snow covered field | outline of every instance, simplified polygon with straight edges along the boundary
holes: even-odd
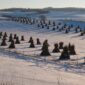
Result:
[[[12,85],[10,84],[17,85],[84,85],[85,81],[85,77],[84,75],[80,76],[82,75],[78,75],[71,73],[64,72],[57,70],[55,70],[52,65],[49,64],[45,65],[46,64],[42,65],[44,64],[39,65],[35,65],[37,64],[32,62],[27,62],[23,60],[19,60],[6,57],[3,56],[7,56],[5,55],[1,55],[2,57],[0,57],[0,81],[0,85],[2,85],[1,83],[5,83],[7,85]]]
[[[4,20],[0,20],[0,31],[5,32],[9,33],[7,34],[13,33],[13,34],[17,33],[20,38],[22,34],[23,35],[24,35],[26,41],[20,42],[22,43],[18,45],[17,44],[15,49],[11,50],[14,53],[11,53],[7,46],[5,47],[0,47],[0,84],[4,82],[9,84],[10,85],[10,83],[16,85],[54,85],[84,85],[85,81],[85,64],[82,63],[84,63],[85,53],[85,36],[79,36],[80,33],[77,33],[71,32],[68,34],[63,33],[65,32],[57,32],[57,30],[53,31],[52,29],[45,29],[47,28],[42,29],[37,27],[37,25],[31,25],[23,24],[16,22]],[[71,60],[67,61],[56,61],[56,59],[58,59],[60,55],[60,53],[52,53],[52,51],[54,43],[59,42],[62,41],[65,43],[66,46],[70,41],[72,43],[70,44],[75,44],[77,55],[73,56],[71,56]],[[28,43],[30,36],[32,36],[36,45],[36,38],[40,38],[40,40],[43,44],[43,41],[47,38],[50,45],[49,51],[50,49],[51,56],[45,58],[39,56],[40,54],[42,45],[38,46],[37,44],[36,47],[37,48],[29,48],[29,43]],[[61,22],[65,22],[68,24],[74,24],[75,26],[80,25],[80,26],[82,30],[85,26],[85,24],[84,22],[70,21],[63,21]],[[50,19],[54,18],[53,17],[51,13],[50,15]],[[5,50],[1,49],[1,48],[5,48]],[[0,41],[1,43],[1,39]]]

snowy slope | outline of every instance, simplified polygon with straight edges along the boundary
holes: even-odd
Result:
[[[10,85],[8,84],[19,85],[84,85],[85,81],[85,77],[83,76],[78,75],[70,73],[63,72],[58,70],[53,69],[53,66],[49,64],[45,65],[41,64],[42,65],[35,64],[37,63],[28,62],[21,60],[12,59],[7,57],[3,57],[6,56],[8,56],[3,54],[2,54],[0,58],[0,84],[5,83],[3,84]]]
[[[31,25],[23,24],[11,21],[0,20],[0,31],[7,32],[8,34],[13,33],[13,34],[17,33],[20,38],[22,34],[23,35],[24,35],[26,41],[22,42],[21,43],[20,45],[16,45],[16,49],[11,50],[13,53],[13,54],[9,53],[8,50],[9,52],[8,46],[4,47],[0,47],[0,49],[2,48],[6,48],[6,52],[5,52],[2,50],[0,50],[0,83],[6,82],[9,83],[16,85],[53,85],[84,85],[85,81],[85,65],[82,65],[83,61],[84,63],[85,51],[85,36],[79,37],[79,33],[75,34],[76,33],[72,32],[68,34],[66,34],[63,32],[52,31],[52,29],[48,29],[44,28],[45,29],[37,28],[37,25]],[[66,45],[70,42],[73,44],[75,44],[76,48],[77,55],[73,56],[71,56],[71,59],[75,59],[75,61],[57,62],[58,61],[54,62],[52,61],[55,60],[59,58],[60,54],[52,53],[53,45],[53,44],[57,42],[57,43],[61,41],[63,41],[65,44]],[[43,57],[40,58],[39,53],[40,55],[42,45],[38,46],[36,44],[36,38],[40,38],[41,43],[42,42],[47,38],[50,45],[49,51],[50,49],[51,56],[47,57],[46,61],[43,62],[40,61],[42,60],[43,61]],[[72,21],[66,22],[68,21],[63,21],[61,22],[65,22],[68,24],[74,24],[75,26],[80,25],[81,28],[83,29],[85,25],[85,23],[83,22]],[[33,49],[29,48],[29,43],[27,43],[30,37],[31,36],[33,37],[35,42],[36,48]],[[22,59],[20,59],[18,54],[15,54],[14,52],[20,53],[25,55],[27,56],[23,56]],[[50,14],[50,19],[54,19],[53,14]],[[68,65],[70,62],[71,66],[69,68]],[[38,59],[42,59],[40,60],[36,60]],[[79,65],[78,67],[76,66]],[[63,15],[62,17],[64,17]],[[1,43],[1,39],[0,41]],[[38,61],[40,62],[37,62]]]
[[[85,11],[64,11],[66,12],[62,11],[49,11],[49,12],[44,14],[43,12],[43,14],[41,13],[42,14],[35,12],[0,12],[0,15],[9,15],[19,17],[20,16],[24,17],[22,16],[28,17],[37,18],[42,15],[45,15],[47,18],[55,20],[58,19],[62,19],[66,20],[67,19],[81,21],[85,21]]]
[[[16,49],[12,50],[15,51],[17,51],[19,53],[24,53],[26,55],[35,56],[40,54],[41,50],[40,50],[42,46],[43,45],[38,46],[36,45],[36,48],[32,49],[33,48],[29,48],[29,43],[27,43],[31,35],[34,39],[35,43],[36,44],[36,38],[40,38],[41,43],[42,42],[46,39],[48,39],[50,45],[50,49],[49,47],[52,56],[50,56],[55,58],[53,59],[59,58],[60,54],[56,55],[58,54],[54,54],[52,53],[53,45],[53,44],[57,42],[57,43],[61,41],[62,41],[66,44],[64,45],[68,45],[69,42],[71,42],[71,44],[75,44],[76,48],[77,55],[74,56],[76,57],[72,56],[70,57],[73,59],[78,60],[79,63],[84,62],[84,59],[85,55],[84,57],[85,50],[84,52],[85,46],[84,48],[85,42],[84,44],[85,40],[85,36],[81,37],[78,37],[79,33],[78,34],[72,33],[74,32],[67,34],[61,32],[53,31],[51,29],[49,30],[45,28],[43,29],[39,28],[38,29],[36,25],[33,26],[29,25],[20,24],[16,22],[6,21],[1,21],[0,26],[0,31],[6,32],[5,31],[9,33],[9,34],[11,33],[15,34],[16,32],[20,38],[21,35],[24,35],[25,37],[26,42],[25,40],[25,42],[21,42],[21,43],[20,45],[16,45]],[[78,61],[74,61],[76,65],[77,62]],[[4,47],[6,48],[9,46]]]
[[[66,12],[62,11],[52,11],[48,14],[46,14],[47,17],[53,19],[51,18],[56,19],[67,19],[78,20],[85,21],[85,12],[81,12],[80,10],[79,12],[71,11],[73,12],[69,11],[64,11]]]

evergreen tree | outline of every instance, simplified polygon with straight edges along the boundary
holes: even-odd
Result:
[[[49,56],[50,55],[48,47],[49,45],[48,46],[48,42],[49,41],[45,40],[42,47],[42,51],[40,55],[43,56]]]
[[[15,48],[14,40],[12,40],[10,46],[9,44],[9,48],[13,49],[14,48]]]
[[[66,60],[70,59],[70,56],[68,51],[68,47],[66,45],[63,49],[63,52],[62,52],[60,57],[59,60]]]
[[[55,53],[61,52],[60,51],[58,47],[58,44],[56,44],[58,43],[54,44],[54,48],[52,52]]]

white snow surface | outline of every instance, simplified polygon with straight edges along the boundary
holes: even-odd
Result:
[[[77,33],[72,32],[68,34],[66,34],[63,32],[52,31],[52,29],[48,29],[44,28],[45,29],[37,28],[37,25],[31,25],[23,24],[16,22],[4,20],[0,20],[0,31],[7,32],[8,34],[13,33],[13,34],[17,33],[20,38],[22,34],[23,35],[24,35],[26,41],[22,42],[21,43],[20,45],[16,45],[16,49],[10,50],[8,49],[8,45],[6,47],[0,47],[0,84],[4,83],[10,85],[14,84],[15,85],[85,85],[85,65],[82,65],[83,61],[84,63],[85,51],[85,36],[80,37],[78,36],[80,33],[75,34]],[[70,42],[72,43],[70,44],[75,44],[77,55],[73,56],[71,56],[71,60],[68,61],[60,61],[62,62],[52,61],[58,59],[60,55],[60,53],[52,53],[53,46],[55,42],[60,43],[58,42],[63,41],[65,44],[66,45]],[[36,38],[40,38],[41,43],[42,42],[47,38],[50,45],[49,49],[51,54],[51,55],[44,59],[38,55],[40,55],[42,45],[38,46],[36,44]],[[32,36],[35,42],[35,44],[36,48],[29,48],[29,43],[28,43],[30,36]],[[79,23],[82,29],[83,28],[85,23],[83,22],[72,21],[70,22],[69,20],[68,24],[74,23],[76,27]],[[54,19],[53,14],[50,14],[50,19]],[[72,60],[73,58],[74,60],[73,62]],[[80,16],[79,20],[81,18]],[[1,39],[0,41],[1,43]],[[10,43],[6,43],[8,44]],[[5,51],[4,49],[5,48]],[[14,53],[11,53],[12,52]]]

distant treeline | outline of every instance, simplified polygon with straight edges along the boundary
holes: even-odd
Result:
[[[77,12],[81,11],[79,12],[85,12],[85,8],[71,8],[73,7],[65,8],[56,8],[48,7],[46,8],[39,9],[37,8],[38,9],[25,8],[14,8],[2,9],[0,11],[8,11],[15,12],[13,11],[26,12],[33,12],[44,13],[48,13],[50,11],[71,11],[69,12],[74,11],[79,11]]]
[[[40,9],[33,9],[27,8],[29,9],[23,8],[9,8],[7,9],[1,9],[0,11],[7,11],[8,12],[9,11],[14,12],[18,11],[19,12],[31,12],[44,13],[48,13],[49,11],[48,10]]]

